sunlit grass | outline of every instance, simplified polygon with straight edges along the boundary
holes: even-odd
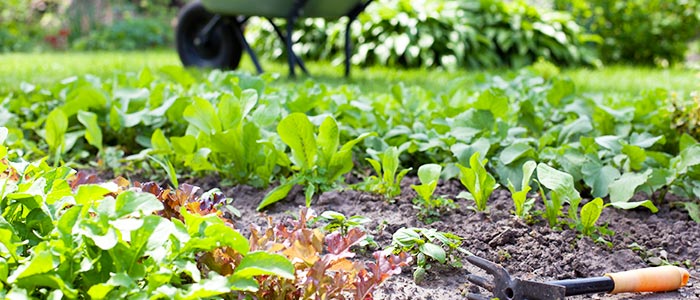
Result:
[[[17,90],[21,82],[28,82],[39,85],[50,85],[70,76],[90,74],[100,77],[108,77],[117,72],[136,72],[147,66],[155,69],[168,65],[181,65],[176,52],[172,50],[158,50],[156,51],[124,52],[53,53],[16,53],[0,55],[0,93]],[[365,92],[386,92],[395,84],[403,84],[409,86],[418,86],[437,93],[453,86],[456,79],[463,85],[477,84],[479,77],[496,74],[507,76],[516,71],[500,70],[459,70],[425,69],[404,69],[379,66],[368,68],[352,67],[352,77],[346,79],[343,75],[344,69],[342,64],[326,62],[306,62],[314,81],[333,86],[345,84],[355,86]],[[572,78],[576,84],[578,93],[638,94],[645,90],[663,88],[681,92],[700,90],[700,71],[687,69],[656,69],[643,67],[613,66],[599,69],[576,68],[563,70],[561,74]],[[279,80],[274,83],[283,85],[303,83],[308,77],[300,73],[296,80],[289,80],[287,65],[283,62],[262,61],[262,65],[267,72],[278,74]],[[241,66],[241,71],[254,73],[255,69],[249,58],[244,56]]]

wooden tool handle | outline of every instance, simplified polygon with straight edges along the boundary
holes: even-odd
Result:
[[[674,266],[662,266],[656,267],[633,270],[615,273],[608,273],[603,275],[613,279],[615,287],[610,293],[637,292],[662,292],[675,290],[686,285],[689,279],[689,272],[685,269]]]

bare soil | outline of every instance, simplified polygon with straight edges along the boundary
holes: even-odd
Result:
[[[390,203],[375,195],[352,190],[329,192],[322,195],[311,207],[318,213],[328,210],[339,211],[347,216],[360,215],[373,219],[367,228],[382,248],[389,246],[393,232],[402,227],[426,227],[456,234],[464,238],[463,247],[474,254],[499,263],[507,269],[512,276],[524,279],[543,281],[599,276],[608,272],[615,272],[669,263],[688,268],[691,274],[689,285],[675,292],[661,293],[575,296],[569,299],[700,299],[700,268],[700,225],[690,220],[686,213],[665,203],[659,205],[659,213],[653,214],[645,209],[627,211],[613,208],[606,208],[598,222],[616,233],[607,239],[611,244],[595,242],[571,229],[556,230],[551,228],[538,216],[527,222],[514,217],[512,201],[508,190],[496,190],[489,200],[489,211],[485,213],[475,212],[467,207],[474,204],[455,197],[464,189],[459,182],[451,181],[440,184],[436,194],[454,198],[459,208],[443,215],[439,221],[427,225],[420,221],[411,200],[416,196],[409,184],[417,183],[417,178],[404,178],[402,195]],[[465,262],[462,268],[440,266],[432,268],[425,280],[418,285],[412,280],[412,268],[406,268],[402,274],[391,278],[375,293],[375,299],[423,299],[427,300],[466,299],[466,293],[479,290],[465,279],[469,273],[484,273]],[[255,211],[256,207],[267,191],[245,186],[222,188],[227,196],[234,198],[234,206],[241,211],[242,217],[236,221],[239,228],[245,232],[251,223],[264,224],[267,215],[278,221],[297,214],[305,203],[301,189],[294,189],[288,198],[272,206],[262,214]],[[216,178],[204,178],[192,183],[206,189],[218,186]]]

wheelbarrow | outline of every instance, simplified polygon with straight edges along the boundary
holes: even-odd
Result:
[[[182,8],[179,14],[176,29],[176,47],[183,65],[212,68],[237,69],[244,51],[250,56],[258,73],[263,72],[260,62],[244,35],[245,25],[250,16],[266,17],[285,46],[290,76],[294,78],[296,65],[306,74],[309,74],[301,58],[294,53],[293,48],[292,31],[297,20],[301,18],[323,18],[331,20],[346,17],[350,18],[345,33],[345,77],[350,75],[350,58],[351,54],[350,27],[357,17],[374,0],[195,0]],[[286,32],[285,34],[273,20],[275,18],[286,18]]]

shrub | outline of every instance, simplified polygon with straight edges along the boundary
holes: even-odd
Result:
[[[596,60],[591,51],[584,46],[590,39],[566,12],[542,12],[520,1],[507,3],[491,0],[431,0],[423,1],[391,0],[372,3],[352,27],[353,42],[356,46],[352,61],[363,66],[377,64],[406,67],[497,67],[506,66],[517,67],[527,65],[542,57],[561,65],[593,64]],[[311,59],[341,59],[343,55],[345,22],[332,22],[316,19],[308,19],[300,23],[295,35],[300,40],[295,49],[298,54]],[[256,47],[267,57],[278,58],[284,55],[283,47],[269,25],[253,22],[248,28]]]
[[[172,30],[168,24],[156,19],[146,18],[123,19],[109,26],[103,26],[85,36],[78,38],[73,42],[72,47],[77,50],[132,50],[161,47],[168,45],[172,42]]]
[[[622,1],[590,0],[563,1],[559,0],[554,2],[557,8],[570,10],[577,20],[586,26],[588,30],[603,37],[605,42],[600,46],[600,58],[606,62],[625,62],[647,64],[662,64],[682,61],[689,41],[700,34],[700,2],[696,1],[676,0],[667,1],[657,0],[626,0]]]

